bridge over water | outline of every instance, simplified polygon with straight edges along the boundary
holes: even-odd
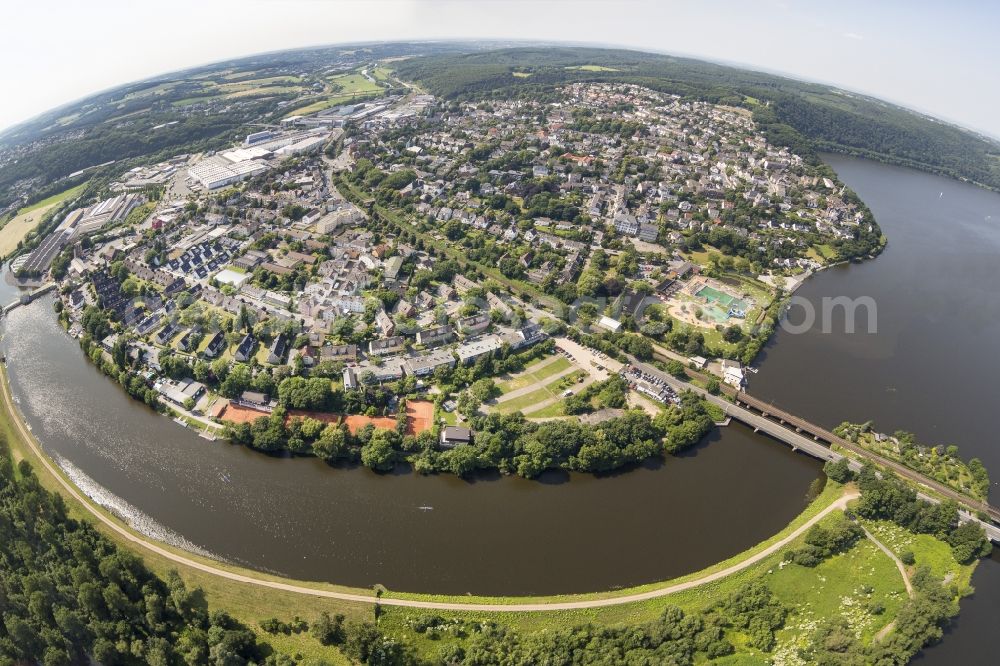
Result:
[[[992,521],[1000,521],[1000,509],[959,492],[897,462],[874,453],[798,416],[789,413],[744,392],[724,387],[725,392],[735,399],[734,403],[674,377],[648,364],[629,356],[630,363],[643,372],[660,379],[678,391],[691,390],[722,409],[726,416],[733,418],[790,446],[796,451],[800,451],[824,461],[837,461],[846,456],[830,448],[836,445],[893,472],[926,488],[928,492],[917,492],[921,499],[936,503],[943,497],[954,500],[966,509],[960,510],[961,520],[974,520],[980,524],[991,541],[1000,544],[1000,527]],[[855,471],[860,470],[862,464],[853,458],[848,458],[850,467]],[[688,375],[707,380],[708,376],[689,371]],[[988,515],[990,520],[979,520],[977,513]]]
[[[57,286],[55,282],[48,282],[30,292],[23,293],[19,299],[3,307],[1,314],[6,314],[20,306],[29,303],[38,297],[53,290]]]

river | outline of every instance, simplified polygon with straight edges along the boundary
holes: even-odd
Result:
[[[1000,448],[996,441],[996,425],[990,417],[997,404],[1000,357],[1000,194],[945,178],[859,159],[828,155],[824,157],[871,208],[890,243],[878,260],[824,270],[806,282],[796,293],[812,302],[815,313],[821,313],[823,297],[872,297],[877,307],[876,332],[869,334],[865,317],[857,317],[855,334],[846,333],[842,316],[832,322],[825,334],[821,316],[807,333],[794,333],[779,329],[760,358],[760,372],[751,379],[749,392],[829,428],[845,420],[862,422],[872,419],[881,431],[909,430],[923,442],[958,445],[962,456],[981,458],[996,481],[1000,479]],[[978,593],[962,602],[961,615],[944,642],[924,652],[921,664],[995,663],[996,654],[989,640],[1000,612],[1000,561],[996,552],[979,566],[973,580]],[[794,325],[804,322],[803,310],[794,307],[789,314]],[[994,482],[992,497],[994,504],[1000,495]]]
[[[587,591],[633,585],[683,574],[724,558],[780,529],[802,506],[805,489],[819,474],[818,464],[736,424],[717,431],[688,455],[605,478],[554,474],[537,481],[503,478],[466,482],[449,476],[423,477],[410,473],[380,476],[363,469],[335,469],[313,459],[271,458],[220,442],[208,442],[132,401],[84,360],[76,344],[57,327],[47,299],[16,311],[7,322],[4,342],[14,389],[28,420],[48,452],[142,529],[241,564],[296,577],[361,586],[383,583],[391,589],[446,593],[539,594]],[[1000,195],[940,177],[839,156],[827,156],[840,175],[869,204],[891,243],[878,260],[821,271],[797,292],[818,305],[823,296],[871,296],[877,304],[877,333],[844,334],[839,326],[795,335],[781,330],[766,347],[750,385],[751,392],[823,425],[874,419],[881,430],[908,429],[926,441],[958,445],[964,456],[978,456],[1000,477],[1000,455],[989,420],[1000,375],[1000,303],[996,268],[1000,247]],[[919,657],[928,664],[992,663],[991,631],[1000,608],[1000,562],[995,555],[980,565],[973,579],[979,593],[962,602],[962,613],[944,642]]]
[[[550,473],[535,481],[487,476],[470,482],[447,475],[425,477],[409,472],[381,476],[363,468],[334,468],[316,459],[271,457],[220,441],[210,442],[132,400],[84,359],[78,345],[59,328],[48,297],[10,314],[3,343],[14,393],[31,427],[47,451],[90,494],[125,517],[138,529],[169,542],[254,568],[297,578],[365,587],[380,583],[394,590],[512,595],[549,594],[620,588],[674,577],[726,558],[772,535],[802,510],[809,484],[823,474],[818,463],[740,425],[717,430],[687,454],[603,478],[586,475]]]

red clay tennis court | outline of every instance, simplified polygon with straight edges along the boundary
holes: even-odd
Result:
[[[371,417],[363,415],[349,415],[345,416],[337,414],[299,410],[291,410],[286,419],[310,417],[328,423],[345,423],[352,434],[369,424],[382,429],[394,429],[397,421],[391,417]],[[406,405],[407,421],[407,434],[416,435],[431,428],[433,424],[434,403],[427,401],[408,401]],[[220,410],[217,416],[219,420],[235,423],[251,423],[260,417],[267,417],[268,413],[240,405],[229,403]]]

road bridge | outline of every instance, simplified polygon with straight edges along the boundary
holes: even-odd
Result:
[[[830,448],[835,444],[926,488],[926,492],[918,492],[919,498],[936,503],[943,497],[954,500],[967,509],[959,512],[962,520],[974,520],[980,524],[992,542],[1000,543],[1000,526],[990,522],[1000,520],[1000,510],[988,504],[968,496],[899,463],[879,455],[850,442],[819,426],[758,399],[743,391],[726,391],[734,398],[735,403],[682,380],[629,356],[630,363],[642,372],[661,380],[677,391],[691,390],[721,409],[727,417],[735,419],[788,445],[792,448],[824,461],[837,461],[846,456]],[[848,457],[849,465],[854,472],[860,470],[862,465],[858,460]],[[988,515],[992,521],[981,520],[977,517],[977,513]]]

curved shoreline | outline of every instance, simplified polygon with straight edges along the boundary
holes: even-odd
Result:
[[[12,426],[18,436],[65,492],[102,525],[130,543],[175,563],[227,580],[285,592],[357,603],[436,610],[495,612],[530,612],[576,610],[622,605],[654,599],[706,585],[748,568],[779,551],[833,511],[842,509],[858,495],[851,489],[777,541],[739,561],[720,569],[678,582],[658,586],[639,592],[613,596],[571,600],[531,601],[508,603],[451,602],[347,592],[318,588],[235,572],[171,550],[123,525],[100,510],[63,474],[42,449],[39,443],[25,425],[23,418],[14,401],[5,367],[0,382],[2,386],[3,408],[10,415]],[[571,598],[585,595],[564,595]]]

